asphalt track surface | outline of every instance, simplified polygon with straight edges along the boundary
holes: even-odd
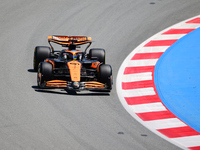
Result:
[[[199,0],[170,0],[166,1],[162,0],[156,0],[152,1],[146,0],[127,0],[119,1],[115,0],[103,1],[90,0],[84,1],[76,0],[72,1],[60,0],[55,1],[51,0],[46,1],[14,0],[1,1],[0,10],[0,17],[1,21],[0,25],[1,39],[0,43],[1,51],[1,72],[0,76],[1,84],[0,88],[1,92],[0,103],[0,149],[6,150],[15,149],[95,149],[126,149],[147,150],[151,149],[174,150],[179,148],[162,139],[144,127],[130,116],[123,107],[120,102],[117,95],[115,85],[116,75],[121,64],[128,54],[136,47],[151,36],[164,29],[176,23],[194,16],[199,15],[200,5]],[[94,42],[91,47],[101,47],[106,49],[107,53],[107,63],[111,65],[113,69],[114,81],[114,88],[110,94],[104,93],[100,93],[83,92],[76,95],[69,95],[65,90],[41,90],[36,87],[36,74],[32,69],[34,47],[40,45],[48,45],[47,40],[47,35],[82,35],[91,36]]]

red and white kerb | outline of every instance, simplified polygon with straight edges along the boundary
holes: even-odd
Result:
[[[194,30],[200,27],[200,16],[196,16],[196,17],[182,22],[175,25],[155,35],[143,43],[134,50],[132,52],[126,59],[123,63],[119,71],[117,78],[117,91],[121,102],[128,112],[136,119],[146,127],[160,136],[172,143],[184,149],[190,149],[195,150],[200,149],[200,133],[195,130],[183,122],[165,107],[158,95],[154,83],[154,69],[156,64],[158,60],[165,51],[173,44],[182,37]]]

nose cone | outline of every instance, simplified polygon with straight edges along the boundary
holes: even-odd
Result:
[[[74,89],[78,89],[80,86],[80,82],[75,81],[71,83],[73,84],[72,85]]]
[[[71,78],[71,81],[78,81],[76,82],[80,81],[81,67],[81,63],[77,61],[74,60],[69,62],[68,61],[67,65],[69,69]]]

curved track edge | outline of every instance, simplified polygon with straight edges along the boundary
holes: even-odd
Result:
[[[118,72],[116,85],[118,96],[122,104],[129,114],[147,128],[156,134],[168,141],[178,146],[183,149],[200,149],[200,133],[196,131],[182,121],[171,112],[167,108],[162,102],[157,93],[154,82],[154,72],[155,66],[158,60],[165,51],[172,45],[184,36],[200,27],[200,15],[181,22],[170,27],[156,34],[145,41],[132,51],[127,57],[122,64]]]

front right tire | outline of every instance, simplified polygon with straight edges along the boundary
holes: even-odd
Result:
[[[47,62],[41,62],[39,65],[38,70],[37,81],[38,87],[43,88],[46,86],[46,81],[48,81],[52,79],[52,73],[53,69],[52,64],[51,64]]]

